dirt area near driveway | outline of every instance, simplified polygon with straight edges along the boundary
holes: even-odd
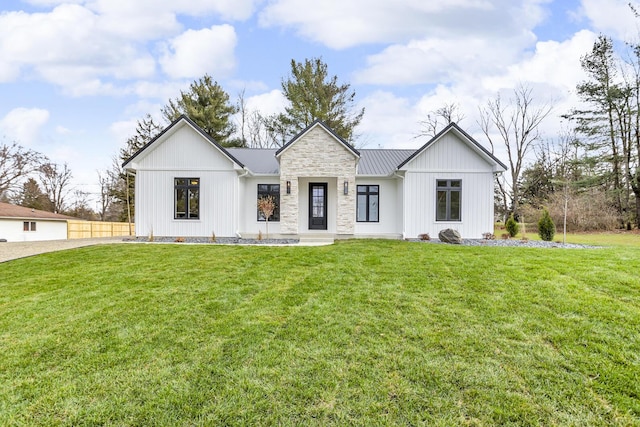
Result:
[[[69,249],[100,244],[123,243],[123,237],[114,237],[112,238],[95,238],[83,239],[61,240],[43,241],[21,242],[0,242],[0,262],[4,262],[16,259],[44,253]]]

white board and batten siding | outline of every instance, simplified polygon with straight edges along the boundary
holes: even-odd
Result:
[[[416,238],[419,234],[427,233],[434,239],[442,229],[451,228],[459,231],[464,238],[481,238],[482,234],[493,230],[494,165],[479,155],[477,151],[453,133],[448,133],[401,168],[406,171],[404,181],[405,189],[404,212],[405,238]],[[436,221],[436,181],[445,179],[461,179],[461,221]]]
[[[258,212],[257,208],[258,192],[258,184],[280,184],[279,176],[271,176],[245,178],[241,181],[240,192],[240,234],[244,237],[256,237],[260,231],[266,238],[266,225],[265,221],[258,221]],[[270,221],[268,225],[269,236],[271,237],[280,234],[280,221]],[[281,188],[281,198],[285,189]]]
[[[355,192],[358,185],[379,185],[379,218],[378,222],[355,222],[355,237],[388,237],[397,238],[401,236],[402,230],[402,192],[401,181],[397,178],[380,178],[358,177],[357,175]]]
[[[167,136],[165,140],[136,160],[136,203],[135,208],[136,232],[137,236],[200,236],[205,237],[214,234],[220,237],[235,237],[238,227],[238,175],[234,163],[212,144],[207,141],[188,124],[184,124]],[[175,201],[174,188],[175,178],[200,178],[199,219],[175,219]]]

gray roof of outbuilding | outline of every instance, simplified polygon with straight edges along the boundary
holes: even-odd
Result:
[[[363,149],[358,151],[360,152],[360,158],[358,168],[358,175],[373,176],[387,176],[392,174],[398,166],[413,154],[416,150],[406,149]],[[271,174],[275,175],[279,174],[279,164],[275,156],[277,149],[226,148],[230,154],[241,162],[254,174]]]

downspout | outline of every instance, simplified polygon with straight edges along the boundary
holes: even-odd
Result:
[[[236,237],[241,238],[241,235],[238,229],[239,227],[241,207],[241,202],[239,192],[240,183],[240,179],[248,175],[250,172],[247,168],[243,168],[244,172],[238,176],[237,186],[236,193],[237,201],[236,205],[237,211],[235,216],[236,218]]]
[[[129,232],[129,236],[132,236],[131,215],[130,201],[129,186],[129,180],[130,170],[127,170],[125,174],[126,178],[126,195],[128,223]]]
[[[402,240],[406,239],[406,202],[405,195],[406,193],[404,180],[404,176],[398,174],[398,169],[397,169],[393,172],[393,176],[394,176],[401,179],[402,181]]]

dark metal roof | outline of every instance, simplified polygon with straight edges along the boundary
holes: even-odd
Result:
[[[384,176],[391,175],[397,168],[404,161],[415,152],[415,150],[409,149],[363,149],[359,151],[361,155],[358,167],[358,175],[377,175]]]
[[[279,175],[279,164],[275,156],[277,149],[263,149],[241,148],[227,148],[227,151],[241,162],[254,174],[270,174]]]

